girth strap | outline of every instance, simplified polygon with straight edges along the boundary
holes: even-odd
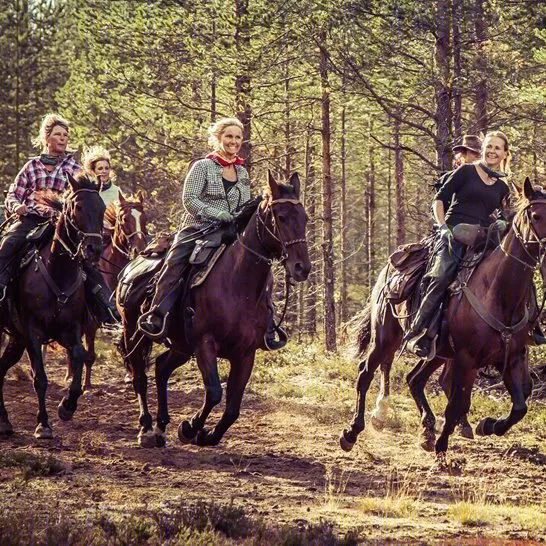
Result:
[[[78,268],[78,274],[73,284],[66,291],[62,291],[51,276],[43,262],[41,255],[36,250],[35,255],[35,260],[38,268],[51,291],[56,295],[59,306],[65,305],[70,297],[72,296],[81,285],[84,279],[84,275],[81,268]]]
[[[503,374],[507,364],[511,340],[512,336],[520,331],[528,324],[529,318],[529,312],[527,306],[525,306],[524,316],[517,324],[510,326],[505,325],[493,316],[467,286],[463,285],[461,289],[471,306],[484,322],[496,331],[500,333],[505,349],[503,369]]]

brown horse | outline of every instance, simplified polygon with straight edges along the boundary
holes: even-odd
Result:
[[[433,361],[419,364],[408,376],[410,390],[421,414],[425,440],[422,445],[427,449],[434,448],[437,454],[444,454],[447,450],[449,438],[458,422],[469,411],[472,386],[478,369],[492,364],[500,371],[512,401],[512,409],[507,418],[498,420],[490,418],[482,420],[475,431],[480,435],[503,434],[523,418],[527,410],[526,400],[531,392],[532,383],[528,366],[527,346],[529,341],[528,307],[534,270],[543,257],[546,247],[546,194],[534,190],[527,178],[520,199],[518,211],[500,245],[478,265],[460,295],[451,297],[446,309],[444,323],[449,334],[443,333],[437,356]],[[367,350],[360,364],[357,385],[357,405],[355,415],[349,428],[344,430],[340,438],[341,447],[347,451],[353,447],[358,435],[364,428],[365,397],[376,369],[381,365],[384,376],[388,371],[395,353],[401,343],[403,331],[390,306],[381,295],[386,279],[386,267],[379,275],[363,320],[359,338],[361,351]],[[443,364],[448,365],[451,379],[443,428],[435,445],[434,416],[426,400],[424,387],[432,372]]]
[[[140,409],[140,421],[139,444],[149,447],[165,445],[165,429],[170,420],[167,405],[167,382],[173,371],[195,354],[205,387],[204,404],[191,420],[182,422],[177,430],[181,442],[192,442],[198,445],[216,445],[238,417],[244,391],[253,367],[256,349],[262,348],[267,319],[266,291],[269,285],[272,261],[279,258],[289,275],[296,281],[305,281],[311,268],[305,235],[307,217],[299,197],[299,177],[293,173],[289,184],[278,184],[269,173],[270,197],[261,203],[236,241],[226,249],[204,283],[191,291],[189,304],[194,312],[189,340],[183,330],[185,306],[179,301],[175,305],[168,332],[172,347],[155,360],[155,374],[158,397],[157,425],[153,431],[152,420],[147,404],[146,365],[152,342],[138,336],[134,339],[141,302],[132,302],[123,307],[118,303],[124,326],[122,346],[126,367],[132,372],[134,389],[138,397]],[[220,420],[211,432],[203,427],[210,412],[222,399],[222,391],[217,364],[217,358],[228,358],[231,366],[227,385],[225,410]]]
[[[144,193],[139,190],[136,195],[136,199],[120,197],[119,201],[111,203],[107,206],[104,216],[104,222],[115,227],[103,251],[99,261],[99,269],[110,291],[114,292],[117,286],[118,275],[128,262],[146,247],[147,239],[147,219],[144,209]],[[92,388],[91,381],[91,370],[96,359],[95,346],[95,341],[98,324],[91,317],[84,326],[85,345],[86,349],[84,391]],[[73,373],[68,358],[67,363],[67,373],[65,381],[71,380]]]
[[[25,348],[29,355],[39,406],[35,436],[39,438],[52,438],[52,433],[46,409],[45,398],[48,383],[41,351],[43,344],[55,340],[67,350],[74,373],[68,390],[58,407],[58,415],[63,420],[70,420],[77,407],[77,401],[82,392],[81,388],[82,372],[85,351],[82,344],[82,327],[87,314],[86,309],[83,267],[83,260],[97,261],[102,251],[102,224],[105,207],[95,184],[80,173],[75,179],[69,175],[70,192],[65,200],[45,198],[44,202],[60,211],[51,243],[35,253],[29,266],[20,273],[16,290],[8,313],[4,312],[1,325],[8,333],[8,341],[0,359],[0,434],[8,435],[13,432],[3,400],[3,388],[5,376],[10,367],[19,361]]]

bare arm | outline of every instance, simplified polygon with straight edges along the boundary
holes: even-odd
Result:
[[[446,223],[445,218],[445,213],[444,204],[442,200],[437,199],[432,203],[433,214],[438,226],[442,226]]]

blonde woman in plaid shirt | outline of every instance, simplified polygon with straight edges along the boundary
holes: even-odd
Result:
[[[209,143],[215,151],[193,164],[185,180],[182,196],[184,211],[181,228],[176,235],[160,273],[150,311],[140,318],[139,327],[144,334],[153,339],[160,339],[165,332],[167,316],[179,293],[180,280],[187,266],[189,257],[194,247],[198,232],[205,228],[230,222],[236,209],[250,199],[250,189],[248,172],[243,166],[244,161],[238,156],[243,140],[243,126],[239,120],[234,118],[224,118],[219,120],[209,128]]]
[[[49,219],[53,213],[52,209],[34,201],[35,191],[49,190],[62,194],[68,186],[67,175],[73,176],[82,169],[71,153],[66,152],[69,132],[69,122],[57,114],[50,113],[43,118],[38,137],[34,139],[33,144],[43,149],[41,155],[31,159],[25,164],[9,188],[5,203],[6,210],[15,219],[0,243],[0,301],[5,299],[9,282],[15,271],[17,265],[19,252],[25,244],[27,234],[39,224]],[[111,322],[119,317],[115,308],[109,300],[109,294],[101,284],[102,276],[88,263],[85,268],[87,274],[86,287],[90,295],[90,300],[95,314],[100,322]]]

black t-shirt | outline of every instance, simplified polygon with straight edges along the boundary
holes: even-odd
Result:
[[[503,200],[509,193],[508,186],[500,180],[491,185],[484,183],[477,172],[476,167],[470,164],[461,166],[450,175],[434,198],[450,205],[445,217],[446,223],[452,226],[462,223],[478,224],[485,227],[491,223],[490,215],[501,206]]]
[[[222,180],[224,188],[226,195],[227,195],[229,191],[237,182],[238,181],[232,181],[225,179],[227,178],[222,177]]]

